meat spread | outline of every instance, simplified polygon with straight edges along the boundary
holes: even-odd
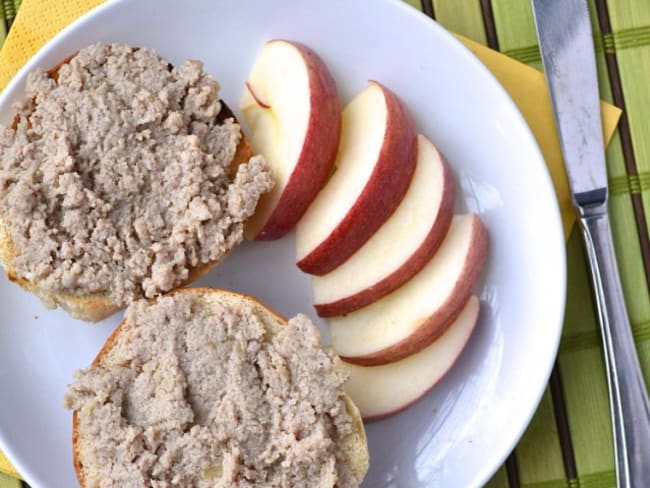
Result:
[[[196,266],[218,261],[243,239],[243,222],[252,215],[260,195],[270,189],[273,181],[260,155],[239,166],[234,177],[230,175],[230,165],[240,139],[240,126],[230,117],[222,121],[218,82],[204,72],[200,61],[187,61],[174,68],[152,50],[116,44],[88,46],[59,68],[56,77],[40,70],[29,75],[24,99],[18,105],[17,127],[0,126],[0,221],[6,225],[17,254],[12,271],[49,292],[78,295],[103,294],[121,306],[137,298],[154,296],[182,284]]]
[[[337,451],[337,441],[353,432],[353,420],[345,405],[342,387],[346,377],[335,354],[321,348],[318,328],[305,316],[300,314],[283,327],[271,322],[248,304],[206,304],[196,294],[176,293],[150,304],[143,300],[134,302],[126,311],[126,326],[109,352],[98,364],[79,372],[66,397],[66,406],[77,411],[87,486],[276,487],[342,487],[357,486],[354,476]]]

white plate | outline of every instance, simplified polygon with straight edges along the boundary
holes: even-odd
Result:
[[[480,293],[483,306],[479,327],[456,367],[430,394],[410,409],[394,417],[368,426],[372,465],[364,487],[473,487],[485,483],[513,448],[531,418],[547,382],[559,340],[565,296],[564,242],[552,185],[537,145],[514,104],[487,70],[469,52],[436,23],[397,0],[312,0],[299,2],[287,0],[195,0],[182,4],[175,0],[123,0],[106,4],[69,27],[36,55],[6,89],[0,101],[0,120],[7,124],[13,115],[9,104],[21,94],[27,72],[37,67],[49,68],[64,57],[93,42],[120,41],[154,48],[173,63],[198,57],[223,85],[222,97],[236,108],[248,70],[263,41],[276,37],[299,40],[314,48],[331,68],[344,102],[365,86],[367,78],[380,80],[399,94],[411,110],[422,133],[433,139],[454,167],[460,190],[458,210],[479,211],[491,234],[491,251]],[[76,484],[71,457],[71,414],[62,407],[62,398],[75,369],[88,365],[122,314],[95,326],[73,321],[62,312],[45,310],[38,300],[1,277],[0,282],[0,446],[33,487],[70,487]],[[308,278],[294,266],[292,237],[274,243],[245,245],[202,282],[252,293],[286,315],[311,310]]]

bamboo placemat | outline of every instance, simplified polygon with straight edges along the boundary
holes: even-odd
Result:
[[[615,478],[607,390],[602,353],[584,253],[578,233],[574,231],[567,244],[568,272],[568,293],[564,332],[556,367],[541,404],[522,440],[506,463],[488,484],[489,488],[510,488],[523,487],[546,488],[565,487],[606,488],[615,486]],[[647,280],[650,275],[650,247],[648,233],[650,194],[650,112],[650,3],[645,0],[590,0],[598,62],[602,98],[626,109],[618,132],[608,149],[607,158],[610,183],[610,208],[613,231],[628,309],[643,366],[646,373],[650,367],[650,297]],[[538,68],[540,61],[529,0],[404,0],[450,29]],[[0,46],[4,40],[21,0],[0,0]],[[0,488],[18,488],[22,483],[0,473]]]

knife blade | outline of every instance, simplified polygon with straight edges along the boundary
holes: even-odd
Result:
[[[573,200],[588,256],[602,339],[609,392],[618,487],[631,488],[650,487],[650,405],[633,338],[625,305],[610,228],[607,204],[607,177],[598,92],[598,81],[590,18],[586,0],[531,0],[543,63]]]
[[[533,5],[544,68],[554,108],[554,113],[569,181],[574,200],[579,205],[604,202],[606,198],[607,180],[598,91],[598,81],[590,20],[586,0],[574,1],[534,0]]]

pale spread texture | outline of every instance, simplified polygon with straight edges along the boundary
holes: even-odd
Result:
[[[273,186],[263,160],[258,156],[239,166],[235,177],[228,174],[240,137],[240,127],[231,119],[220,117],[219,85],[211,76],[204,73],[200,61],[187,61],[174,69],[151,50],[115,44],[87,46],[59,68],[56,77],[40,70],[29,75],[24,100],[19,104],[17,127],[0,127],[0,219],[6,224],[16,253],[12,271],[47,292],[77,295],[104,294],[119,306],[139,297],[152,297],[186,282],[192,268],[219,260],[242,240],[242,223],[253,214],[259,196]]]
[[[282,325],[259,313],[249,304],[208,303],[196,293],[176,293],[151,304],[143,300],[131,304],[126,313],[125,324],[108,352],[89,368],[79,373],[66,398],[67,406],[77,411],[80,456],[86,486],[274,487],[357,487],[357,482],[340,449],[341,440],[354,433],[354,418],[346,407],[342,387],[346,377],[336,356],[320,347],[318,329],[302,314]]]

